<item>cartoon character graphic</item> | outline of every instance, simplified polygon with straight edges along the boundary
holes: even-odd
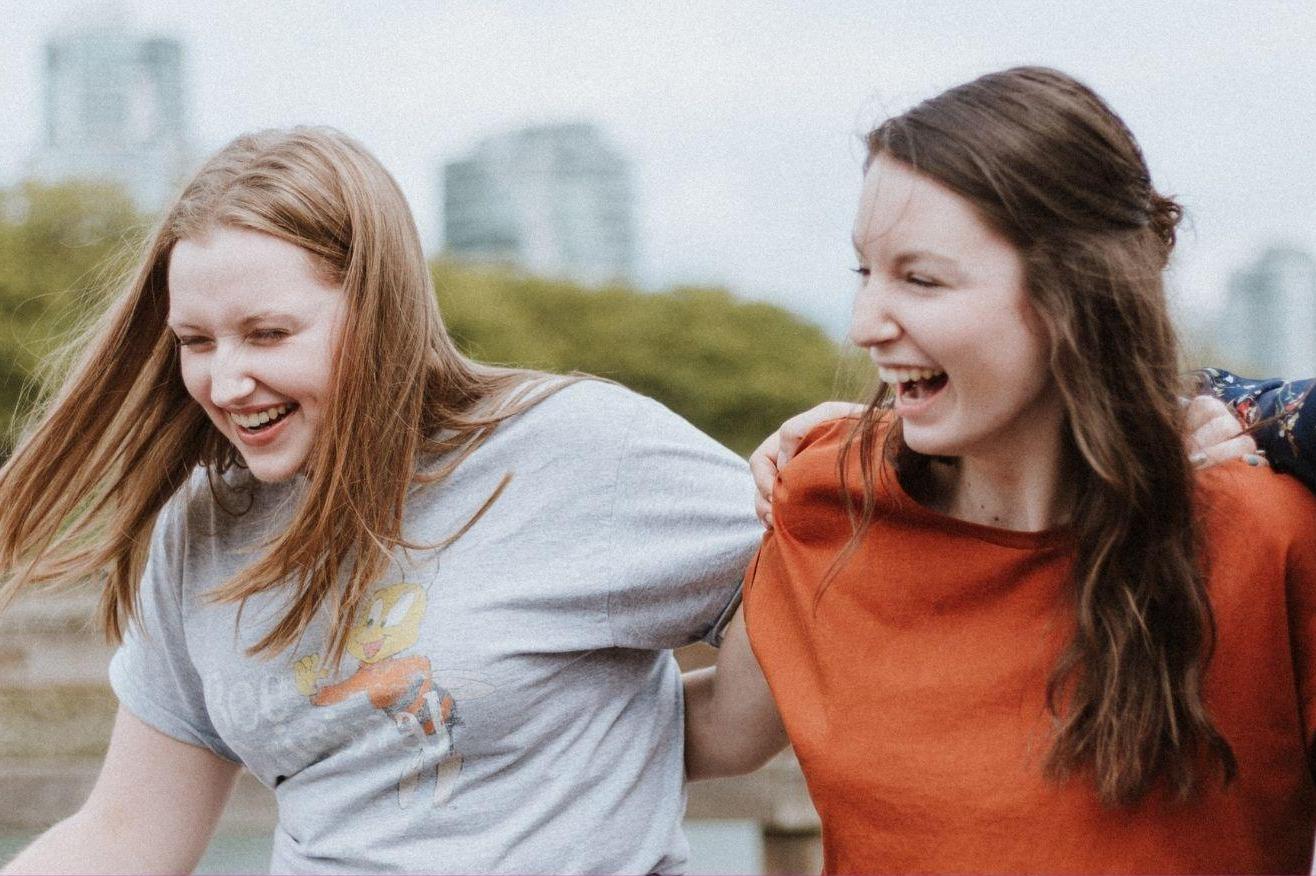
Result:
[[[371,704],[393,720],[411,753],[399,776],[399,806],[410,807],[420,784],[426,760],[435,764],[435,785],[430,804],[438,808],[450,799],[464,760],[452,745],[452,730],[458,722],[456,701],[450,691],[435,684],[429,658],[419,655],[399,656],[417,643],[427,603],[427,592],[419,584],[402,582],[375,590],[349,633],[345,649],[360,663],[355,672],[344,680],[324,684],[330,673],[316,653],[295,661],[293,671],[297,690],[315,706],[327,706],[363,694]]]

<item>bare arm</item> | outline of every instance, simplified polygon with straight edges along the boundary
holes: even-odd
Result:
[[[240,768],[207,750],[175,740],[151,728],[121,707],[118,711],[106,759],[91,794],[78,812],[49,829],[7,865],[3,873],[190,873],[206,849]]]
[[[788,739],[773,698],[749,644],[742,611],[738,611],[727,629],[715,667],[692,671],[683,676],[685,691],[685,759],[687,778],[692,781],[746,773],[758,768],[787,745]]]

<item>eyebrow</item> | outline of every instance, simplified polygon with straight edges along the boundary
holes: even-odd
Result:
[[[898,268],[906,266],[912,262],[923,261],[932,262],[944,268],[951,269],[958,269],[959,265],[955,259],[926,250],[913,250],[900,253],[894,258],[894,263]],[[861,258],[863,257],[863,249],[859,240],[852,236],[851,241],[857,255]]]
[[[292,314],[279,311],[269,310],[246,316],[239,324],[239,328],[247,328],[255,324],[268,320],[278,321],[280,320],[295,321],[296,317]],[[180,329],[196,330],[201,327],[185,322],[178,323],[168,323],[168,327],[176,331]]]
[[[901,253],[895,258],[894,262],[897,267],[904,267],[914,262],[924,261],[933,263],[945,269],[958,269],[958,263],[955,259],[925,250],[916,250]]]

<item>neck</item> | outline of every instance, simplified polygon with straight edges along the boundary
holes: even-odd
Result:
[[[1074,499],[1072,479],[1066,477],[1066,467],[1059,428],[1052,430],[1035,430],[1024,439],[988,452],[967,454],[946,462],[934,462],[931,467],[935,509],[954,518],[981,525],[1020,531],[1040,531],[1054,528],[1069,521]]]

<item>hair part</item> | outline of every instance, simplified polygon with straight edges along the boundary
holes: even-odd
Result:
[[[1212,762],[1229,781],[1237,770],[1232,750],[1207,713],[1201,688],[1216,634],[1205,583],[1204,556],[1191,467],[1184,448],[1179,345],[1164,296],[1163,279],[1182,209],[1154,190],[1141,150],[1122,120],[1088,87],[1055,69],[1021,67],[987,75],[945,92],[882,124],[867,134],[868,168],[880,154],[896,159],[968,199],[983,219],[1017,246],[1025,265],[1026,293],[1048,337],[1050,370],[1066,412],[1066,448],[1077,497],[1072,511],[1074,631],[1051,676],[1046,694],[1057,725],[1045,772],[1057,781],[1078,772],[1090,774],[1101,799],[1114,805],[1136,802],[1162,779],[1179,795],[1190,796]],[[878,475],[886,458],[903,477],[917,479],[931,462],[905,445],[898,421],[886,430],[880,424],[891,397],[883,386],[857,423],[838,460],[843,485],[857,452],[864,500],[858,509],[843,489],[856,533],[837,561],[849,560],[860,536],[878,512]]]
[[[461,355],[444,328],[410,209],[392,177],[361,145],[333,129],[300,127],[239,136],[205,163],[167,212],[144,245],[137,271],[104,316],[77,342],[82,351],[59,391],[38,411],[0,475],[0,609],[26,587],[104,577],[98,614],[109,639],[119,640],[134,617],[152,529],[160,509],[204,465],[216,500],[224,508],[222,475],[242,458],[188,393],[181,378],[175,341],[167,327],[169,259],[174,245],[224,225],[271,235],[308,251],[326,279],[339,286],[348,300],[325,415],[306,464],[307,485],[286,529],[269,534],[261,557],[210,594],[215,601],[240,603],[264,591],[288,590],[287,612],[250,651],[271,656],[295,644],[321,609],[329,609],[329,659],[340,661],[353,618],[397,549],[441,547],[462,534],[470,523],[436,546],[410,543],[402,537],[403,504],[412,488],[439,485],[506,419],[518,414],[575,379],[479,364]],[[474,517],[484,513],[505,484],[505,480]]]

